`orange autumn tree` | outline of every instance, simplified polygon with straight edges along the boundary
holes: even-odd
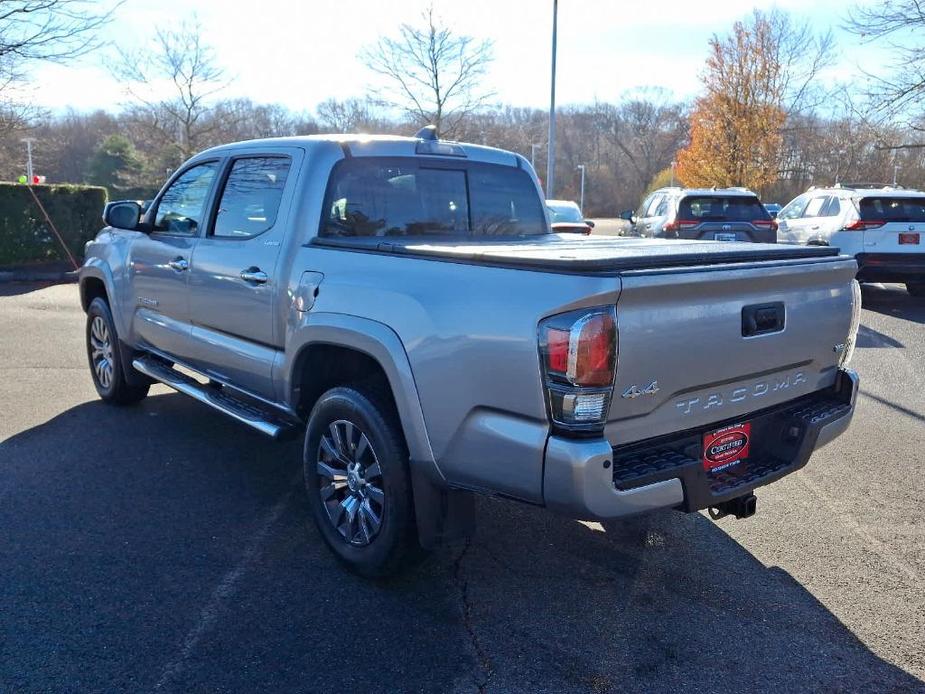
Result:
[[[775,10],[769,13],[757,11],[746,21],[736,22],[730,34],[722,38],[713,35],[703,77],[706,93],[696,101],[691,116],[690,144],[678,153],[678,178],[688,187],[706,187],[745,186],[759,191],[777,180],[784,129],[788,114],[806,105],[812,79],[827,62],[831,53],[831,37],[824,36],[816,40],[807,26],[794,25],[784,13]]]

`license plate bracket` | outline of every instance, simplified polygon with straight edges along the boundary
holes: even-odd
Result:
[[[731,468],[748,459],[750,451],[751,439],[751,422],[745,421],[723,427],[719,429],[704,433],[702,441],[702,463],[705,471],[712,473]]]
[[[900,233],[898,241],[900,245],[920,245],[920,235],[917,231],[916,233]]]
[[[729,242],[733,242],[737,240],[737,237],[735,233],[714,233],[714,240],[718,241]]]

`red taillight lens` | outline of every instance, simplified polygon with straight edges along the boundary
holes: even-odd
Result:
[[[610,313],[601,313],[579,319],[571,331],[577,334],[577,346],[574,367],[569,374],[570,378],[575,385],[586,386],[606,386],[612,384],[614,375],[613,370],[616,354],[615,343],[616,331],[613,318]]]
[[[617,338],[615,311],[613,307],[586,309],[553,316],[541,322],[539,328],[540,350],[545,370],[544,378],[551,415],[554,422],[569,429],[596,430],[602,426],[607,414],[615,375]]]
[[[885,220],[861,220],[859,219],[845,226],[843,230],[848,231],[862,231],[879,227],[885,224]]]
[[[682,219],[677,221],[676,223],[681,230],[695,228],[700,222],[697,220],[686,220]]]
[[[754,226],[758,228],[767,228],[773,231],[777,231],[778,227],[778,223],[774,220],[769,220],[762,219],[758,220],[752,220],[751,223]]]
[[[548,328],[546,336],[547,345],[546,350],[546,358],[548,370],[558,374],[565,375],[568,369],[569,331],[560,329]]]

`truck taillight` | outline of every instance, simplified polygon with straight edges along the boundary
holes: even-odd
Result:
[[[541,322],[539,328],[539,344],[550,411],[554,422],[566,428],[582,430],[600,429],[606,418],[613,386],[616,364],[616,318],[613,306],[575,311],[551,317]]]

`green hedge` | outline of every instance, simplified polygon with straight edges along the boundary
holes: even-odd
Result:
[[[0,265],[60,260],[68,258],[25,185],[12,183],[0,183]],[[104,187],[62,184],[58,185],[37,185],[32,187],[70,251],[78,260],[82,259],[84,246],[103,226],[101,215],[108,198]]]

